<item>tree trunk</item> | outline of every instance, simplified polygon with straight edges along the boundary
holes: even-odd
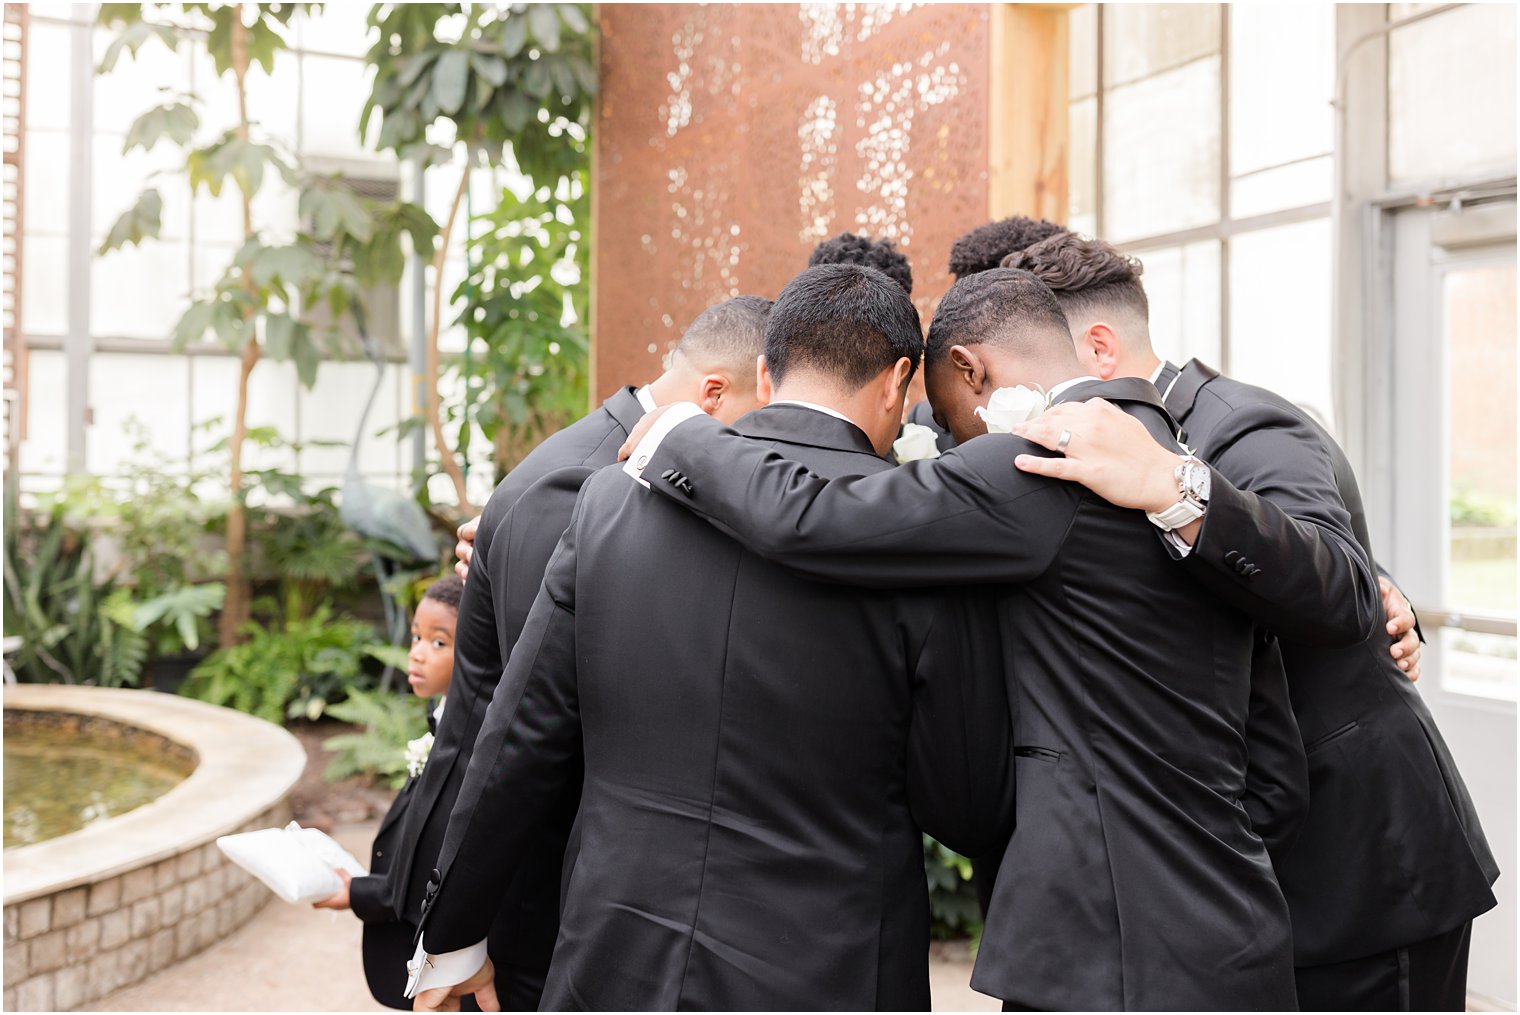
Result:
[[[248,618],[251,593],[245,567],[246,545],[246,513],[244,501],[242,452],[247,430],[246,420],[249,379],[261,353],[256,331],[251,330],[240,356],[239,386],[229,450],[230,465],[229,476],[230,505],[228,513],[226,547],[228,559],[227,592],[218,624],[218,639],[221,647],[229,647],[241,641],[241,627]],[[231,52],[239,109],[238,135],[245,140],[249,137],[246,82],[248,63],[247,38],[239,3],[231,13]],[[242,210],[245,242],[254,236],[251,209],[251,195],[245,192],[242,196]],[[251,294],[254,289],[251,277],[244,275],[244,286]],[[250,321],[250,328],[256,328],[256,322]]]
[[[442,467],[454,485],[461,515],[467,517],[476,513],[469,502],[464,474],[444,434],[442,423],[441,402],[438,389],[440,368],[439,342],[444,286],[444,269],[449,241],[469,184],[471,163],[467,160],[447,218],[443,226],[434,262],[435,271],[432,316],[426,350],[425,383],[429,421]]]

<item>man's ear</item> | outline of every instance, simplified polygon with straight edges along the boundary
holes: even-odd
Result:
[[[960,379],[971,388],[972,392],[977,395],[981,394],[987,382],[985,365],[980,357],[971,349],[963,345],[953,345],[948,353],[952,368]]]
[[[893,367],[884,372],[884,385],[881,390],[882,404],[885,411],[901,416],[903,409],[907,386],[914,364],[908,357],[900,357]]]
[[[727,377],[719,373],[711,373],[703,376],[700,381],[698,402],[703,412],[709,415],[714,415],[721,409],[722,398],[730,392],[730,383]]]
[[[1078,350],[1084,361],[1083,366],[1092,369],[1099,378],[1106,381],[1111,379],[1118,373],[1121,351],[1118,337],[1110,325],[1100,321],[1089,326],[1078,341]]]
[[[763,353],[756,358],[756,391],[759,402],[763,405],[768,405],[773,397],[773,381]]]

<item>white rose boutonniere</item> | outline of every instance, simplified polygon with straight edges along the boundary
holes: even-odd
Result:
[[[1048,407],[1049,397],[1038,385],[1033,389],[1019,385],[1012,388],[998,388],[992,394],[986,407],[976,407],[975,412],[985,423],[989,433],[1010,433],[1015,426],[1036,418]]]
[[[936,435],[933,429],[925,425],[907,422],[904,426],[900,437],[893,442],[892,449],[896,461],[901,464],[911,461],[938,458],[940,453],[937,446]]]
[[[429,732],[418,738],[408,742],[404,752],[404,758],[408,774],[413,777],[420,774],[429,756],[434,740],[433,734]]]

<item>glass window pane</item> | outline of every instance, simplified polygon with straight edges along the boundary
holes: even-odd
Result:
[[[1395,181],[1435,180],[1515,167],[1516,159],[1516,82],[1515,59],[1516,15],[1514,6],[1478,4],[1456,9],[1393,31],[1389,45],[1389,171]]]
[[[162,143],[149,153],[138,148],[129,154],[122,154],[122,135],[97,132],[93,140],[93,243],[98,244],[120,215],[134,205],[143,190],[150,185],[157,188],[163,200],[162,238],[185,240],[189,234],[189,193],[178,170],[184,166],[184,152],[167,143]],[[151,180],[151,174],[161,171],[163,175]],[[56,220],[56,215],[48,213],[48,220]],[[145,245],[151,245],[156,241],[148,240]]]
[[[1229,265],[1230,289],[1230,342],[1225,370],[1238,379],[1265,387],[1308,409],[1333,430],[1331,331],[1331,232],[1327,218],[1241,234],[1230,240]]]
[[[124,464],[134,457],[133,447],[140,436],[146,440],[154,457],[162,456],[182,465],[189,441],[187,402],[188,357],[169,355],[95,352],[89,357],[90,401],[94,421],[85,431],[90,472],[105,475],[120,473]],[[134,421],[140,428],[140,434],[128,425]],[[144,392],[154,392],[154,397],[144,397]]]
[[[303,154],[370,161],[378,161],[377,154],[362,143],[359,133],[359,116],[368,95],[375,68],[359,60],[314,56],[308,56],[303,59],[302,74],[303,109],[302,142]],[[395,161],[387,156],[386,163],[393,165]]]
[[[22,151],[24,161],[24,223],[28,238],[34,235],[66,236],[69,225],[69,135],[63,131],[34,130],[28,126]]]
[[[1332,196],[1334,172],[1333,156],[1327,155],[1321,157],[1261,171],[1233,180],[1231,186],[1231,217],[1238,219],[1326,201]]]
[[[96,336],[162,340],[168,338],[186,306],[189,289],[189,248],[184,242],[157,241],[122,249],[94,260],[91,285],[91,329]]]
[[[274,138],[293,148],[298,140],[299,81],[303,70],[300,55],[288,50],[280,50],[275,53],[273,73],[265,74],[261,66],[254,65],[247,77],[248,106],[249,118],[255,125],[253,132],[256,140],[261,135]],[[300,112],[309,124],[314,111],[312,107],[322,103],[308,103]],[[346,97],[334,95],[329,101],[343,103]]]
[[[236,399],[240,363],[234,356],[205,355],[186,358],[190,365],[191,418],[197,426],[218,419],[220,424],[197,435],[197,445],[203,447],[230,435]],[[292,363],[264,360],[259,362],[250,376],[247,421],[249,427],[273,427],[286,440],[296,440],[298,435],[296,399],[297,381],[295,367]],[[278,468],[295,472],[295,455],[286,449],[265,449],[251,443],[245,447],[244,464],[247,469]]]
[[[1220,358],[1220,243],[1214,239],[1175,247],[1161,248],[1137,252],[1144,267],[1142,276],[1150,308],[1150,334],[1153,347],[1158,355],[1179,364],[1196,357],[1211,365],[1218,365]]]
[[[94,78],[93,106],[94,126],[97,131],[125,135],[132,122],[149,109],[170,102],[189,88],[188,59],[185,49],[172,51],[155,36],[138,48],[135,55],[123,53],[112,72]],[[94,53],[98,61],[118,33],[115,29],[97,28],[94,34]],[[28,66],[33,58],[29,53]]]
[[[29,220],[24,242],[24,266],[22,278],[22,327],[28,335],[63,335],[68,325],[68,270],[67,241],[64,237],[37,235],[31,232]]]
[[[33,349],[28,352],[27,434],[19,449],[18,459],[25,474],[60,475],[66,471],[67,460],[66,399],[66,363],[64,353],[55,350]]]
[[[28,128],[68,128],[71,118],[72,88],[70,27],[36,20],[35,14],[27,27],[26,80],[26,115]]]
[[[1230,7],[1230,168],[1232,177],[1331,152],[1333,144],[1334,42],[1335,7],[1328,4],[1240,4]],[[1328,185],[1323,192],[1302,203],[1329,199]]]
[[[1448,448],[1451,536],[1445,603],[1460,610],[1513,617],[1516,611],[1516,384],[1516,277],[1512,263],[1450,270],[1442,277],[1443,344],[1447,352],[1447,396],[1450,409]]]
[[[1112,87],[1136,81],[1209,55],[1218,55],[1221,38],[1220,6],[1216,4],[1112,4],[1102,8],[1104,86]]]
[[[1105,239],[1122,242],[1216,222],[1219,216],[1220,100],[1219,58],[1213,56],[1108,93],[1103,126]]]
[[[316,14],[299,16],[297,24],[297,40],[300,48],[310,51],[361,56],[366,53],[373,40],[373,32],[366,24],[369,6],[361,4],[325,4]]]
[[[303,448],[301,462],[303,474],[320,481],[320,485],[340,485],[345,473],[365,403],[376,383],[377,373],[381,378],[375,402],[360,439],[358,465],[362,474],[393,486],[399,470],[398,439],[394,431],[377,437],[376,432],[396,425],[400,417],[400,393],[398,367],[384,368],[383,375],[369,362],[324,362],[319,370],[313,390],[299,392],[303,441],[334,441],[342,446]]]
[[[1090,234],[1096,233],[1096,157],[1097,101],[1094,96],[1071,103],[1069,111],[1069,161],[1068,178],[1069,184],[1067,225],[1074,230]]]
[[[1068,16],[1069,60],[1069,98],[1075,100],[1095,95],[1097,88],[1097,35],[1098,9],[1096,4],[1085,4],[1072,9]]]

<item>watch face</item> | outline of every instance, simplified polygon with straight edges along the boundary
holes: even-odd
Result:
[[[1205,502],[1209,499],[1211,484],[1211,471],[1200,462],[1188,470],[1186,477],[1187,493],[1196,499]]]

